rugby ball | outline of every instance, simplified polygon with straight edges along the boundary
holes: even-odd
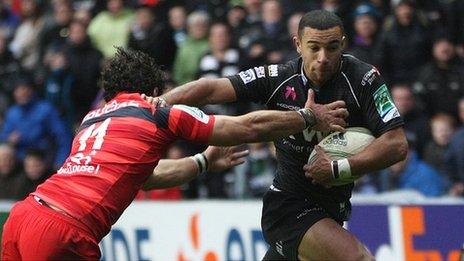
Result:
[[[332,160],[336,160],[349,157],[354,155],[360,152],[370,144],[375,138],[369,130],[365,128],[361,127],[353,127],[347,128],[345,133],[335,132],[330,134],[320,141],[318,145],[327,153]],[[338,186],[348,184],[353,182],[361,176],[350,176],[352,177],[337,180],[332,183],[333,186]],[[311,164],[316,158],[316,153],[313,149],[308,160],[308,164]]]

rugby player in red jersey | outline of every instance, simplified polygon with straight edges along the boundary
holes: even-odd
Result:
[[[213,145],[231,145],[251,142],[268,141],[300,132],[306,128],[320,126],[320,122],[312,110],[304,108],[298,111],[279,112],[275,111],[259,111],[237,117],[205,115],[202,111],[189,106],[155,107],[141,98],[141,94],[154,95],[163,91],[163,73],[158,68],[152,58],[142,52],[128,51],[118,48],[117,53],[106,65],[102,72],[102,80],[107,104],[102,108],[89,112],[83,120],[74,139],[69,157],[60,169],[24,200],[14,205],[4,226],[1,260],[99,259],[101,255],[98,244],[129,205],[142,187],[149,188],[160,187],[180,184],[185,177],[177,178],[173,174],[170,179],[154,175],[153,170],[170,144],[176,140],[183,139]],[[322,112],[327,129],[339,129],[344,127],[344,118],[348,115],[343,102],[335,102],[324,107]],[[198,168],[200,172],[207,168],[207,158],[201,154],[182,161],[192,168]],[[168,162],[163,165],[165,170],[174,165]],[[309,97],[307,108],[314,101]]]

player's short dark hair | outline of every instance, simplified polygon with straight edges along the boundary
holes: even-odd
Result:
[[[104,99],[108,101],[114,98],[117,94],[122,92],[129,93],[138,93],[152,96],[155,89],[157,89],[159,94],[161,94],[164,88],[164,73],[156,63],[155,60],[146,54],[140,51],[126,50],[121,47],[116,47],[117,51],[114,57],[111,58],[104,66],[102,73],[102,85],[105,92]]]
[[[335,13],[324,10],[313,10],[303,15],[299,23],[298,30],[298,35],[301,37],[305,27],[308,27],[319,30],[325,30],[339,26],[344,34],[344,29],[343,24],[340,18]]]

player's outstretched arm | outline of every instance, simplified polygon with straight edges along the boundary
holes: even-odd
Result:
[[[245,162],[245,157],[249,154],[248,150],[238,150],[237,147],[221,147],[209,146],[203,153],[190,157],[173,160],[168,159],[160,160],[153,172],[144,185],[143,190],[161,189],[173,187],[181,185],[195,178],[200,174],[200,170],[203,166],[200,166],[195,157],[205,157],[204,165],[205,169],[212,172],[220,172],[241,164]]]
[[[223,116],[219,115],[215,116],[215,121],[212,134],[208,142],[210,145],[229,146],[245,143],[249,143],[271,141],[292,135],[302,131],[311,123],[302,116],[302,113],[310,113],[305,109],[298,111],[283,111],[264,110],[256,111],[240,116]],[[310,115],[307,117],[315,117]]]
[[[168,104],[183,104],[193,106],[199,106],[209,104],[215,104],[236,101],[236,96],[235,91],[230,80],[226,78],[212,79],[201,78],[201,79],[187,83],[178,87],[177,87],[161,96]]]

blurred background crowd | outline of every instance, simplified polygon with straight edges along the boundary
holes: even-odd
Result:
[[[0,0],[0,199],[18,200],[23,198],[57,169],[68,155],[74,131],[87,111],[102,104],[102,95],[99,85],[99,72],[104,61],[115,53],[113,46],[122,46],[147,52],[165,69],[169,89],[204,76],[212,78],[233,75],[246,68],[266,64],[282,63],[298,57],[291,38],[296,34],[299,20],[305,12],[315,9],[325,9],[337,13],[343,20],[348,41],[346,52],[376,66],[387,81],[394,100],[404,119],[410,150],[407,160],[378,173],[366,176],[355,185],[355,192],[370,194],[401,189],[412,189],[431,197],[446,195],[464,196],[464,36],[464,0],[382,0],[360,1],[321,0],[41,0]],[[211,173],[178,188],[139,193],[138,199],[243,198],[261,197],[272,182],[276,165],[272,143],[248,144],[250,154],[245,164],[223,173]],[[231,104],[206,106],[202,109],[211,114],[239,115],[262,107],[237,101]],[[181,142],[173,145],[167,153],[166,158],[176,159],[197,153],[205,148],[198,145]]]

